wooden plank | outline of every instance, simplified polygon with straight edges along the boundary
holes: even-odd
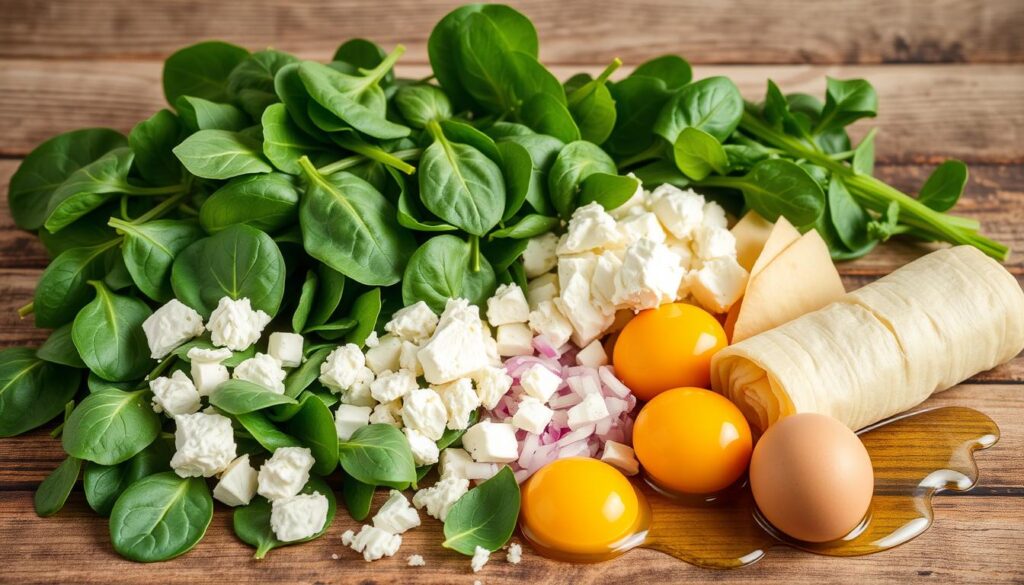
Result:
[[[880,117],[857,125],[853,133],[858,138],[876,125],[882,129],[877,142],[878,160],[883,163],[936,163],[950,156],[970,162],[1017,164],[1024,160],[1024,65],[812,66],[794,65],[786,66],[698,66],[696,76],[727,75],[735,80],[748,99],[760,101],[767,77],[775,80],[787,92],[823,93],[825,76],[869,79],[879,91]],[[87,126],[108,126],[124,131],[165,105],[160,82],[161,64],[150,61],[49,61],[0,59],[0,126],[7,130],[0,140],[0,156],[22,157],[41,141],[57,133]],[[555,66],[554,71],[562,79],[581,69],[596,71],[600,66]],[[429,70],[423,65],[403,65],[398,73],[411,77],[424,76]],[[326,59],[327,52],[315,56]]]
[[[1017,0],[916,0],[894,3],[887,0],[853,0],[846,2],[732,0],[708,3],[697,0],[646,0],[640,3],[613,0],[509,1],[532,19],[538,28],[544,58],[554,63],[606,62],[616,55],[634,63],[662,53],[677,53],[699,63],[752,63],[1020,62],[1024,54],[1019,32],[1024,25],[1024,15]],[[73,0],[10,0],[5,3],[7,17],[0,21],[0,56],[65,58],[160,57],[201,38],[219,38],[250,47],[274,46],[303,53],[326,54],[347,38],[367,35],[388,46],[401,42],[410,46],[410,58],[425,62],[424,44],[434,24],[460,0],[400,0],[391,2],[310,0],[283,4],[272,0],[233,0],[197,4],[190,0],[167,0],[141,3],[130,0],[107,0],[84,3]]]

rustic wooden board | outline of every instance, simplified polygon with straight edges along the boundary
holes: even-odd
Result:
[[[532,19],[542,40],[542,55],[548,60],[566,63],[596,63],[618,56],[634,61],[662,52],[680,53],[699,63],[807,63],[956,62],[1021,62],[1024,52],[1019,32],[1024,26],[1024,15],[1018,0],[855,0],[835,2],[736,0],[705,2],[698,0],[558,0],[508,1]],[[180,0],[140,2],[133,0],[50,0],[7,0],[0,24],[0,56],[91,58],[163,56],[196,39],[215,37],[252,47],[274,46],[291,51],[327,54],[346,38],[369,35],[377,42],[409,44],[411,58],[424,62],[424,44],[434,23],[460,2],[452,0],[402,0],[387,2],[312,0],[284,3],[271,0],[230,0],[208,3]]]
[[[936,163],[950,157],[978,163],[1024,163],[1024,65],[983,65],[823,66],[792,65],[788,66],[705,66],[696,68],[695,76],[726,75],[735,80],[748,99],[761,101],[768,77],[775,80],[784,91],[823,95],[826,76],[869,79],[879,93],[879,118],[855,125],[853,135],[858,138],[877,125],[883,129],[876,142],[879,162]],[[107,126],[126,131],[165,105],[160,82],[162,64],[155,61],[0,60],[0,127],[6,130],[0,142],[0,156],[23,156],[40,142],[58,132],[90,126]],[[600,71],[601,66],[559,66],[551,67],[562,80],[578,70]],[[430,72],[426,66],[403,64],[398,69],[402,76],[421,77]],[[325,51],[310,57],[325,59],[330,55]]]

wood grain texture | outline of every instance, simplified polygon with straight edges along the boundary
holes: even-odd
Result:
[[[697,63],[872,63],[895,62],[1020,62],[1024,57],[1020,31],[1024,26],[1024,14],[1017,0],[852,0],[844,2],[733,0],[710,2],[695,0],[558,0],[508,1],[533,20],[541,37],[542,54],[548,61],[566,63],[598,63],[616,56],[635,62],[663,53],[678,53]],[[0,24],[0,56],[78,58],[160,57],[201,38],[218,38],[251,47],[273,46],[296,52],[325,54],[349,37],[368,36],[381,43],[410,45],[410,59],[425,63],[424,44],[433,25],[461,1],[403,0],[384,2],[361,0],[280,2],[273,0],[227,0],[213,3],[182,0],[139,2],[132,0],[7,0]]]

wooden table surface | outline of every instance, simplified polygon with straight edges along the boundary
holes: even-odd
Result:
[[[540,33],[542,58],[561,78],[578,69],[596,70],[617,55],[629,65],[662,53],[680,53],[696,65],[697,77],[723,73],[735,79],[747,97],[758,100],[769,77],[787,91],[823,92],[825,75],[868,78],[879,91],[879,118],[857,125],[856,136],[879,126],[877,175],[913,193],[942,158],[957,157],[969,163],[972,177],[957,212],[981,220],[984,233],[1010,245],[1015,252],[1006,267],[1024,281],[1024,10],[1019,0],[849,0],[842,2],[731,0],[709,3],[696,0],[557,0],[514,2],[534,21]],[[697,569],[656,552],[640,550],[601,565],[574,565],[547,561],[527,550],[521,565],[507,565],[500,553],[480,574],[471,574],[468,559],[440,548],[440,524],[428,518],[425,527],[407,533],[398,557],[369,564],[340,544],[339,534],[357,525],[342,511],[327,536],[309,544],[277,550],[260,562],[231,533],[229,513],[219,508],[206,538],[190,553],[169,563],[141,565],[121,560],[111,549],[105,520],[90,512],[79,488],[59,515],[40,520],[32,509],[32,491],[63,457],[59,444],[44,430],[0,441],[0,583],[223,583],[474,582],[595,583],[640,578],[650,582],[929,583],[1024,583],[1024,358],[1020,358],[929,400],[928,405],[967,405],[987,413],[1002,427],[1002,440],[993,448],[978,454],[981,484],[970,492],[935,497],[936,524],[920,538],[888,552],[858,559],[826,558],[778,547],[753,567],[724,572]],[[173,50],[201,39],[219,38],[257,49],[269,46],[324,60],[343,39],[365,35],[387,46],[401,41],[410,49],[399,65],[400,74],[417,77],[426,71],[425,42],[433,24],[456,3],[436,0],[219,0],[0,0],[0,192],[30,148],[53,134],[85,126],[109,126],[124,131],[163,106],[160,82],[161,61]],[[15,229],[5,199],[0,208],[0,347],[38,344],[47,336],[14,311],[29,300],[47,259],[35,237]],[[864,259],[840,265],[848,289],[861,286],[930,250],[928,246],[891,242]],[[425,556],[427,567],[406,568],[404,558],[413,552]]]

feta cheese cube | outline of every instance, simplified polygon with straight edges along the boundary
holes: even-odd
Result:
[[[512,423],[515,427],[537,435],[542,434],[550,422],[554,411],[546,406],[541,401],[534,397],[526,396],[520,402],[517,410],[512,419]]]
[[[409,341],[417,344],[429,338],[433,333],[438,323],[438,317],[423,300],[395,312],[390,322],[385,325],[385,330],[404,341]]]
[[[557,265],[556,248],[558,244],[558,237],[554,234],[549,232],[530,239],[523,254],[524,267],[527,278],[534,278],[550,271]]]
[[[559,262],[559,280],[562,287],[561,296],[554,301],[556,305],[567,318],[573,327],[572,340],[581,347],[596,339],[613,321],[613,315],[605,313],[591,298],[591,287],[598,258],[592,254],[569,257],[562,257]]]
[[[451,383],[434,387],[435,391],[439,394],[447,412],[447,429],[460,430],[468,427],[469,419],[481,404],[479,396],[473,387],[471,379],[464,378]]]
[[[368,370],[363,353],[354,343],[339,347],[332,351],[320,368],[319,381],[334,393],[341,393],[359,382],[365,381],[369,374],[369,379],[373,380],[373,372]]]
[[[528,395],[538,399],[543,403],[547,403],[551,397],[561,386],[563,382],[562,378],[544,366],[536,363],[520,375],[520,384],[526,393]]]
[[[406,427],[418,431],[433,441],[439,440],[448,421],[445,406],[440,395],[432,389],[420,389],[416,388],[407,393],[403,398],[402,418]]]
[[[513,543],[509,545],[507,553],[507,562],[511,564],[520,564],[522,557],[522,548],[520,544],[516,543]]]
[[[304,340],[302,335],[294,333],[280,332],[273,332],[269,338],[268,353],[282,364],[282,366],[291,368],[299,366],[303,360],[303,350]]]
[[[617,227],[622,237],[623,242],[628,245],[640,240],[645,239],[661,243],[666,240],[666,234],[656,215],[650,212],[642,212],[619,221]]]
[[[600,341],[596,340],[589,344],[577,353],[576,360],[578,365],[596,368],[608,364],[608,357]]]
[[[153,359],[163,359],[179,346],[188,341],[202,334],[205,329],[200,314],[176,299],[172,299],[158,309],[144,321],[142,327]]]
[[[439,472],[442,479],[450,477],[469,479],[467,473],[467,466],[474,463],[473,459],[466,450],[456,447],[449,447],[440,453],[439,462]]]
[[[351,530],[347,530],[341,534],[341,539],[343,546],[350,546],[353,541],[355,536],[355,532]]]
[[[558,295],[560,290],[557,273],[547,273],[528,282],[528,288],[526,293],[528,305],[531,311],[536,310],[540,303],[554,300]]]
[[[272,504],[270,524],[275,537],[282,542],[293,542],[309,538],[315,535],[323,529],[327,520],[329,505],[327,497],[315,491],[311,494],[302,494],[274,500]]]
[[[487,320],[493,327],[513,323],[524,323],[528,321],[530,309],[523,291],[517,284],[502,284],[497,289],[495,293],[487,302]]]
[[[463,299],[450,299],[435,331],[432,337],[421,349],[418,356],[424,372],[425,379],[432,384],[442,384],[469,376],[474,372],[489,365],[496,354],[491,357],[489,345],[483,342],[489,337],[479,317],[479,310]]]
[[[376,331],[372,331],[366,338],[364,341],[364,346],[369,349],[379,346],[380,339]]]
[[[284,382],[286,373],[277,359],[267,354],[256,353],[254,357],[246,360],[239,364],[233,371],[233,378],[250,382],[263,387],[277,394],[283,394],[285,389]]]
[[[694,249],[698,256],[702,261],[706,261],[716,258],[736,256],[736,240],[734,235],[728,229],[715,227],[708,227],[697,230],[697,235],[694,241]]]
[[[703,207],[702,227],[707,228],[713,228],[728,229],[728,219],[725,210],[717,203],[713,201],[707,201]]]
[[[401,491],[391,489],[388,500],[381,507],[372,520],[373,526],[394,534],[401,534],[422,524],[416,509],[411,506],[408,500]]]
[[[439,450],[435,442],[422,433],[412,428],[407,427],[402,429],[405,434],[410,447],[414,462],[417,467],[437,463],[439,456]]]
[[[684,274],[677,257],[668,250],[666,246],[647,240],[641,240],[627,249],[620,272],[617,277],[614,300],[617,306],[638,311],[657,307],[675,300]]]
[[[636,475],[639,470],[639,464],[635,456],[634,450],[627,445],[609,440],[605,442],[604,449],[601,460],[612,465],[626,475]]]
[[[234,351],[242,351],[258,341],[263,330],[271,320],[270,316],[261,310],[253,310],[249,298],[234,300],[229,297],[222,297],[211,315],[206,327],[211,333],[211,339],[214,345],[228,348]]]
[[[609,412],[606,404],[600,393],[591,393],[586,395],[582,401],[568,410],[568,427],[573,431],[585,426],[597,423],[609,417]]]
[[[193,413],[198,411],[200,407],[200,395],[192,382],[184,372],[177,370],[169,377],[159,377],[150,381],[149,386],[153,394],[152,408],[157,413],[163,412],[172,417],[176,415]]]
[[[590,283],[591,300],[603,314],[613,317],[616,310],[614,299],[616,280],[622,265],[622,251],[606,251],[598,257],[595,263]]]
[[[338,438],[343,441],[348,441],[357,430],[370,424],[369,420],[373,409],[366,406],[358,406],[347,404],[340,404],[335,413],[335,425]]]
[[[488,421],[483,421],[469,428],[462,438],[463,446],[471,455],[475,461],[487,463],[508,463],[518,458],[518,445],[513,425],[505,423],[496,423]]]
[[[512,323],[508,324],[497,326],[496,336],[497,350],[500,356],[507,357],[525,355],[532,355],[534,351],[532,345],[533,335],[528,325],[524,323]]]
[[[567,232],[560,240],[556,251],[558,255],[575,254],[603,248],[619,247],[622,242],[622,237],[618,230],[615,219],[596,201],[575,209],[568,223]]]
[[[695,299],[707,310],[718,313],[724,313],[741,297],[745,289],[748,276],[747,271],[739,265],[735,257],[714,258],[704,263],[701,269],[695,272],[690,281],[690,290]]]
[[[314,459],[309,448],[281,447],[276,450],[271,457],[261,467],[258,474],[258,493],[269,500],[285,498],[297,495],[309,480],[309,473],[314,463]]]
[[[421,567],[426,565],[425,560],[421,555],[415,554],[407,557],[407,566],[412,567]]]
[[[678,239],[687,240],[693,237],[694,232],[702,225],[705,199],[691,189],[683,191],[676,187],[668,184],[662,184],[651,193],[651,209],[665,228]]]
[[[419,509],[426,508],[427,514],[443,522],[451,508],[459,498],[469,490],[469,480],[464,478],[449,477],[441,479],[429,488],[421,489],[415,493],[412,500],[415,507]]]
[[[490,557],[490,551],[487,549],[480,546],[476,546],[471,561],[471,568],[474,573],[478,572],[483,569]]]
[[[530,319],[529,323],[532,330],[539,335],[543,336],[551,345],[557,348],[568,342],[573,332],[572,324],[553,301],[546,301],[540,303],[536,309],[530,313]]]
[[[401,420],[400,411],[402,406],[400,400],[377,404],[369,418],[369,424],[388,424],[397,427],[401,427]]]
[[[219,480],[213,491],[213,497],[219,501],[229,506],[244,506],[249,504],[256,493],[257,487],[257,473],[250,463],[248,454],[243,454],[230,463],[226,469],[221,473]]]
[[[397,371],[400,367],[401,352],[403,345],[402,340],[395,336],[391,335],[386,335],[381,337],[377,345],[369,349],[365,355],[365,365],[371,369],[375,375],[379,375],[386,371]]]
[[[363,376],[360,380],[346,390],[341,395],[340,402],[346,404],[371,407],[375,406],[377,402],[372,396],[370,386],[374,380],[372,372],[368,368],[364,368],[363,372]]]
[[[226,367],[218,363],[210,363],[198,361],[191,362],[191,373],[196,389],[200,396],[208,396],[214,391],[224,382],[230,378],[230,373]]]
[[[191,347],[187,353],[187,359],[191,362],[218,364],[232,357],[233,353],[229,348],[220,348],[210,349],[199,347]]]
[[[407,341],[403,341],[401,347],[399,363],[401,369],[410,371],[416,376],[422,375],[423,370],[418,358],[418,353],[420,348],[417,344]]]
[[[236,446],[230,419],[218,414],[193,413],[175,416],[175,445],[176,451],[170,462],[172,469],[181,477],[211,477],[224,470],[236,456]]]
[[[364,525],[358,534],[351,539],[351,548],[357,552],[362,553],[364,558],[367,562],[378,560],[386,556],[393,556],[401,546],[402,536],[368,525]]]
[[[513,380],[502,367],[492,367],[494,366],[480,369],[472,375],[476,385],[476,389],[481,405],[488,410],[493,409],[501,398],[508,392],[511,387]]]

